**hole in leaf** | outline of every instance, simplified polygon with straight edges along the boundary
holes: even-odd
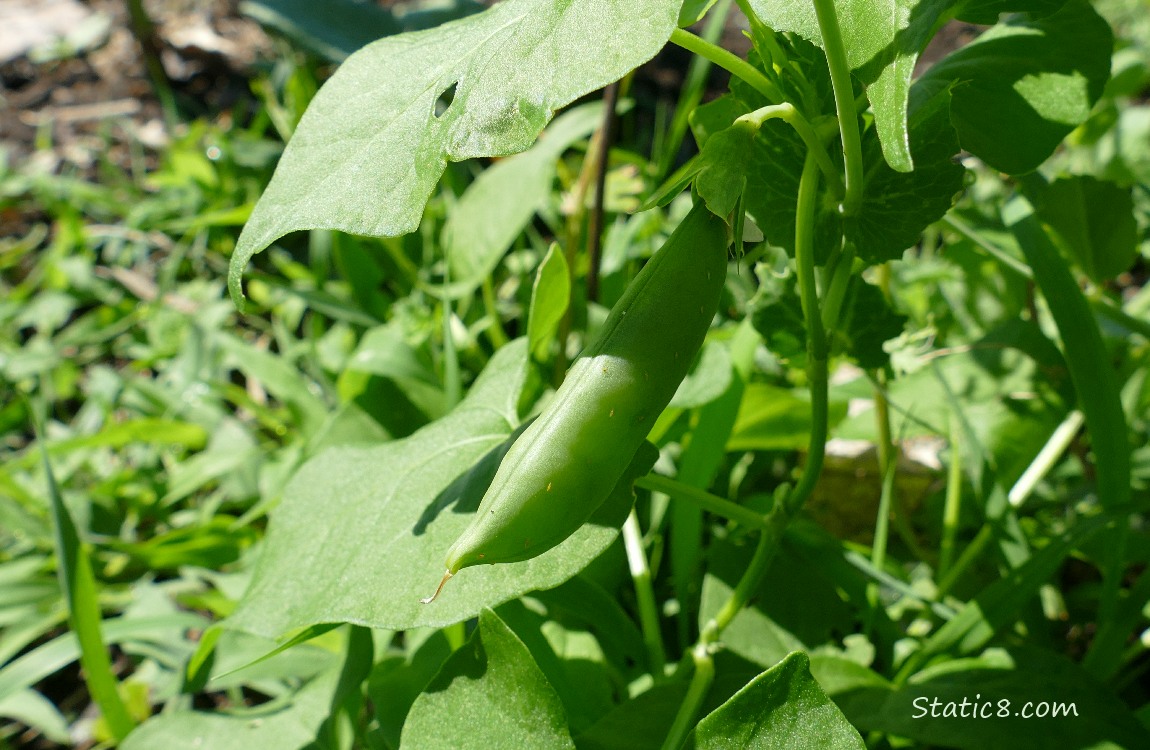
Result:
[[[435,103],[434,115],[437,119],[442,117],[450,107],[453,102],[457,88],[458,81],[451,83],[440,95]]]

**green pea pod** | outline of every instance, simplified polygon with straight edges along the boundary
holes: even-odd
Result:
[[[580,528],[612,491],[690,367],[716,312],[727,269],[726,226],[701,203],[696,205],[658,252],[647,263],[612,310],[598,338],[577,358],[551,403],[513,445],[504,458],[471,523],[447,553],[445,581],[466,566],[527,560],[553,548]]]

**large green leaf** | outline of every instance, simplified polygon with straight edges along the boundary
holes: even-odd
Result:
[[[466,645],[450,657],[434,680],[413,705],[405,723],[400,746],[401,750],[454,748],[460,750],[471,748],[487,750],[534,748],[574,748],[567,725],[563,704],[525,645],[491,609],[480,612],[479,626]]]
[[[953,86],[951,116],[962,146],[996,169],[1015,175],[1031,171],[1044,161],[1069,132],[1086,120],[1109,78],[1113,37],[1108,23],[1084,0],[1072,0],[1056,13],[1037,20],[1013,20],[990,29],[974,42],[947,56],[928,71],[919,83],[931,89]]]
[[[610,544],[629,508],[630,485],[600,508],[595,518],[567,541],[539,557],[519,563],[467,568],[450,581],[436,601],[424,606],[419,599],[433,592],[443,573],[446,551],[468,524],[509,443],[508,438],[517,421],[516,406],[525,371],[526,345],[522,338],[498,351],[463,402],[453,412],[404,439],[372,447],[342,446],[323,452],[307,463],[285,490],[282,504],[273,512],[270,530],[250,588],[230,622],[232,627],[274,637],[294,629],[320,623],[349,622],[395,629],[445,625],[475,616],[484,606],[493,606],[534,589],[552,587],[569,578]],[[641,450],[641,459],[653,462],[653,457]]]
[[[319,92],[300,122],[272,180],[245,227],[232,258],[228,282],[234,298],[241,298],[240,276],[250,257],[293,230],[323,228],[376,236],[398,236],[416,229],[425,205],[448,161],[516,153],[530,146],[557,109],[618,78],[654,56],[676,28],[680,3],[676,0],[615,0],[599,3],[573,3],[568,0],[507,0],[484,12],[430,30],[384,38],[353,54]],[[441,97],[451,99],[445,111],[436,114]]]
[[[866,747],[859,735],[810,674],[808,656],[796,651],[756,678],[698,724],[695,735],[695,747],[699,750],[750,750],[758,748],[774,750],[798,750],[806,748],[813,750],[861,750]]]

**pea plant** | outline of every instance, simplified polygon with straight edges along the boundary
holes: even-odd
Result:
[[[227,618],[207,630],[185,672],[186,694],[246,666],[228,651],[254,641],[277,660],[318,642],[339,657],[257,716],[164,712],[128,734],[124,748],[184,747],[567,748],[1150,747],[1150,698],[1145,687],[1150,546],[1145,527],[1148,293],[1136,291],[1146,248],[1147,164],[1118,105],[1145,93],[1150,58],[1133,46],[1117,49],[1109,19],[1087,0],[611,0],[507,0],[433,28],[383,37],[348,56],[304,112],[232,255],[229,285],[237,305],[265,308],[287,260],[305,229],[313,258],[328,258],[361,311],[340,321],[355,343],[335,378],[342,422],[301,452],[283,491],[264,498],[270,521],[245,592]],[[636,123],[635,71],[671,44],[693,57],[678,105],[652,140]],[[958,27],[976,38],[924,63],[936,33]],[[731,18],[745,19],[746,54],[736,55],[715,41]],[[708,73],[729,72],[728,90],[701,104]],[[374,418],[374,440],[340,439]],[[339,307],[319,291],[304,301],[321,312]]]

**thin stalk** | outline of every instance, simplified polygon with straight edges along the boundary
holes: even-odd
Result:
[[[963,471],[959,437],[958,418],[951,412],[949,429],[950,458],[942,521],[942,529],[937,577],[941,579],[949,573],[954,557],[962,498],[962,481]]]
[[[1037,485],[1060,459],[1083,426],[1085,419],[1083,412],[1074,409],[1054,431],[1048,440],[1008,493],[1008,501],[1012,507],[1019,507],[1029,496]]]
[[[659,615],[654,592],[651,581],[651,575],[643,545],[641,529],[634,508],[621,529],[630,572],[635,587],[641,631],[647,652],[650,672],[655,679],[664,678],[666,658],[660,630]]]
[[[662,493],[678,500],[690,502],[709,512],[737,522],[750,528],[764,529],[766,521],[762,516],[751,509],[692,486],[657,474],[650,474],[636,480],[635,486],[649,491]]]
[[[662,746],[662,750],[678,750],[683,744],[693,725],[698,709],[709,690],[714,678],[714,663],[708,647],[703,644],[697,644],[690,651],[694,669],[684,701]],[[684,710],[689,706],[691,710]]]
[[[757,69],[748,62],[719,46],[711,43],[683,29],[675,28],[670,37],[671,42],[695,54],[703,57],[741,79],[769,100],[778,103],[786,99],[778,88]]]
[[[597,302],[599,289],[599,273],[601,250],[601,240],[608,161],[619,91],[619,82],[613,82],[604,89],[604,108],[603,119],[597,134],[596,142],[594,202],[589,216],[587,233],[588,249],[587,300]]]
[[[846,174],[844,199],[842,205],[844,216],[854,216],[858,211],[862,201],[863,179],[863,164],[861,150],[861,141],[850,70],[833,0],[813,0],[829,68],[835,99]]]
[[[751,562],[726,602],[702,628],[698,641],[689,651],[695,668],[688,691],[663,746],[663,750],[677,750],[684,742],[713,680],[714,674],[711,653],[723,631],[744,607],[761,584],[784,530],[814,488],[822,468],[828,425],[828,397],[827,348],[815,286],[813,251],[813,231],[819,172],[816,158],[808,151],[800,181],[798,203],[796,210],[796,262],[807,333],[808,369],[812,402],[812,423],[807,464],[799,482],[790,492],[784,487],[777,491],[772,509],[760,523],[760,538]]]
[[[993,530],[990,524],[984,524],[974,538],[964,549],[957,562],[948,570],[947,574],[939,577],[937,598],[942,599],[949,591],[965,571],[984,550],[994,536]]]
[[[486,276],[481,284],[482,296],[486,310],[488,322],[487,331],[493,345],[497,349],[507,344],[509,340],[504,330],[503,330],[496,297],[494,292],[493,283],[490,276]]]
[[[735,122],[749,122],[758,128],[769,119],[780,119],[793,127],[815,158],[834,195],[841,198],[844,194],[844,184],[821,139],[809,122],[793,104],[785,102],[780,104],[766,106],[737,118]]]
[[[854,264],[856,252],[853,242],[844,242],[844,248],[829,276],[829,282],[825,284],[825,291],[822,302],[822,320],[824,328],[833,330],[837,325],[848,286],[854,271]]]
[[[808,364],[807,371],[811,393],[812,425],[807,463],[799,482],[786,501],[792,513],[798,510],[813,490],[820,474],[824,458],[829,414],[827,344],[816,288],[813,239],[818,180],[818,169],[815,157],[808,151],[800,181],[796,212],[795,256],[800,297],[807,333]]]

